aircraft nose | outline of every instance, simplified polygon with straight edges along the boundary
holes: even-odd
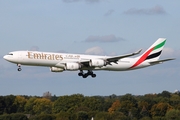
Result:
[[[11,60],[10,56],[8,55],[6,55],[2,57],[4,58],[4,59],[8,61]]]
[[[6,55],[2,57],[5,58],[3,59],[7,60],[7,55]]]

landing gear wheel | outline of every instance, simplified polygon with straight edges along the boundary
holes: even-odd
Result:
[[[83,76],[83,73],[79,72],[81,73],[78,73],[78,76]]]
[[[16,70],[20,71],[23,69],[19,68]]]
[[[96,74],[94,74],[90,75],[94,78],[96,77]]]
[[[83,78],[87,78],[88,76],[92,76],[90,77],[95,78],[96,77],[96,73],[95,75],[92,70],[88,70],[88,72],[87,73],[83,73],[83,70],[79,70],[81,71],[78,73],[78,76],[82,76]]]
[[[88,77],[88,76],[87,72],[86,74],[85,74],[81,77],[86,78]]]
[[[80,73],[79,71],[78,76],[83,76],[84,75],[82,70],[80,70]]]

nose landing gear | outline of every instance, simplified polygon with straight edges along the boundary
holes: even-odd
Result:
[[[19,71],[23,70],[21,68],[21,64],[17,64],[18,68],[17,70]]]
[[[87,73],[83,73],[83,71],[81,69],[79,73],[78,74],[78,75],[84,77],[82,78],[87,78],[90,74],[91,76],[91,77],[95,78],[96,77],[96,73],[95,75],[92,70],[88,70],[88,72]]]

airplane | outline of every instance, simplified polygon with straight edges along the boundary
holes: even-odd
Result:
[[[86,78],[89,76],[94,77],[92,78],[96,77],[96,74],[94,74],[93,70],[98,70],[119,71],[125,71],[138,69],[158,64],[162,63],[167,61],[174,60],[174,58],[159,60],[161,54],[166,41],[166,38],[160,38],[152,45],[141,55],[137,57],[130,57],[139,54],[142,50],[142,49],[136,52],[128,54],[116,56],[105,56],[91,55],[79,54],[59,53],[48,52],[32,51],[15,51],[11,52],[3,57],[6,60],[12,63],[16,63],[18,67],[18,71],[21,71],[21,65],[37,66],[41,66],[50,67],[50,71],[53,72],[74,71],[80,70],[79,71],[78,75],[84,77],[82,78]],[[84,70],[87,70],[87,73],[84,73]]]

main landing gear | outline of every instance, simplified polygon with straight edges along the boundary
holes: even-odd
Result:
[[[18,68],[17,70],[19,71],[23,70],[21,68],[21,64],[17,64]]]
[[[82,78],[87,78],[90,74],[94,79],[96,76],[97,75],[93,73],[92,70],[88,70],[88,72],[87,73],[83,73],[83,71],[81,69],[79,73],[78,74],[78,75],[84,77]]]

